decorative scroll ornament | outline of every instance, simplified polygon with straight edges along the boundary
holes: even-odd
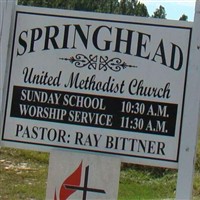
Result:
[[[98,70],[102,70],[106,71],[109,69],[116,72],[122,71],[121,70],[129,67],[130,68],[137,68],[137,66],[129,65],[125,62],[124,62],[119,58],[113,58],[109,59],[108,56],[103,57],[103,56],[94,55],[90,54],[88,57],[82,54],[77,54],[75,57],[73,56],[69,58],[60,58],[60,60],[63,60],[68,61],[75,65],[76,67],[81,68],[86,67],[91,70],[91,69]]]

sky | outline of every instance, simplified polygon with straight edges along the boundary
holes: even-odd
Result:
[[[179,20],[180,17],[184,14],[188,16],[188,21],[193,21],[194,19],[195,1],[196,0],[139,0],[140,2],[145,4],[148,10],[150,17],[158,7],[161,5],[164,7],[167,15],[166,18],[168,19]]]

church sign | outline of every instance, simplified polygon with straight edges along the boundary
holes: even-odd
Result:
[[[82,12],[55,10],[23,7],[17,6],[13,35],[10,64],[10,69],[8,77],[5,112],[3,123],[2,143],[9,145],[34,149],[50,150],[55,148],[120,156],[123,161],[144,164],[151,164],[162,166],[177,167],[179,152],[187,74],[191,35],[192,28],[190,23],[184,23],[166,20],[165,25],[159,20],[122,16]]]

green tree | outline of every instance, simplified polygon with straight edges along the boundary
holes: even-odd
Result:
[[[74,1],[66,0],[19,0],[18,3],[22,5],[35,6],[45,7],[56,8],[68,9],[75,10],[89,11],[104,12],[115,12],[115,8],[119,5],[118,0],[72,0]]]
[[[116,8],[116,13],[120,14],[129,15],[133,15],[134,13],[134,6],[132,1],[128,0],[120,0],[118,3],[118,4]]]
[[[116,13],[121,14],[129,15],[140,16],[149,17],[148,11],[146,6],[142,3],[141,3],[137,0],[121,0],[119,3],[118,12]]]
[[[119,3],[118,0],[103,0],[97,1],[99,0],[95,0],[97,5],[96,8],[96,9],[90,11],[92,11],[106,13],[117,13],[117,8],[119,7]],[[86,1],[88,0],[84,0]]]
[[[184,14],[178,19],[182,21],[187,21],[188,20],[188,16]]]
[[[18,0],[18,4],[20,4],[30,6],[36,6],[43,7],[47,7],[48,2],[43,0]]]
[[[156,9],[152,16],[154,18],[159,18],[166,19],[166,15],[167,15],[164,7],[160,5],[159,8]]]
[[[149,17],[149,14],[147,8],[143,3],[137,2],[135,5],[134,15],[136,16]]]
[[[36,6],[54,8],[58,8],[74,10],[90,11],[106,13],[112,13],[129,15],[144,16],[149,17],[148,11],[146,6],[142,3],[138,2],[138,0],[120,0],[122,1],[114,0],[72,0],[74,1],[66,0],[18,0],[19,4],[31,6]]]

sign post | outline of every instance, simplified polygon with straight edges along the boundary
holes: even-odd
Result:
[[[8,66],[6,69],[8,58],[9,60],[9,51],[11,47],[11,42],[10,38],[12,38],[12,33],[11,31],[14,20],[13,22],[13,16],[15,12],[16,0],[4,0],[0,1],[0,106],[2,102],[3,83],[4,84],[5,71],[8,70]],[[3,107],[0,107],[0,111],[2,108]]]
[[[198,0],[196,2],[195,14],[193,26],[191,47],[190,54],[189,65],[186,94],[184,112],[183,124],[181,140],[180,156],[179,160],[178,169],[178,175],[177,186],[176,199],[191,199],[193,186],[193,178],[195,166],[195,157],[196,147],[198,139],[199,115],[200,91],[200,32],[200,1]]]
[[[12,33],[14,20],[14,16],[13,16],[15,12],[16,0],[2,0],[4,1],[0,1],[0,119],[1,117],[0,124],[0,136],[2,132],[2,128],[3,110],[2,106],[3,98],[3,90],[5,93],[5,84],[4,86],[5,80],[5,75],[7,70],[7,73],[9,69],[8,65],[10,57],[10,53]],[[0,140],[0,149],[1,147],[1,138]]]

